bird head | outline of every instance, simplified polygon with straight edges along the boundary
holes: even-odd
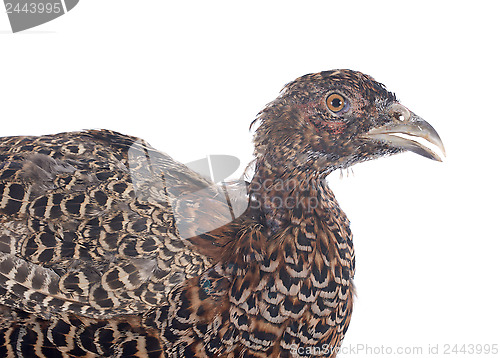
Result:
[[[338,168],[346,168],[356,163],[406,151],[410,151],[431,159],[441,161],[440,157],[430,148],[414,139],[421,138],[435,145],[444,153],[444,147],[438,134],[432,126],[400,103],[394,94],[386,90],[384,85],[375,81],[372,77],[359,72],[348,70],[333,70],[303,76],[285,86],[278,98],[269,104],[256,118],[261,122],[255,133],[254,141],[256,146],[255,152],[257,159],[263,158],[270,166],[290,171],[309,170],[326,173]]]

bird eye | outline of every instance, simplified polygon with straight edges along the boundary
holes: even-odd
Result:
[[[334,112],[338,112],[345,108],[346,102],[343,96],[335,93],[330,95],[326,98],[326,103],[329,109]]]

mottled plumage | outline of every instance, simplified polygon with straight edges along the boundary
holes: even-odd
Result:
[[[0,357],[285,357],[310,352],[307,348],[328,346],[333,357],[348,328],[353,304],[354,253],[349,222],[324,179],[330,172],[364,161],[409,150],[433,159],[440,157],[418,142],[398,137],[397,133],[421,137],[443,148],[438,135],[431,126],[397,102],[396,97],[370,77],[347,69],[306,75],[289,84],[257,117],[254,175],[239,199],[248,207],[240,217],[228,221],[228,187],[218,186],[139,139],[108,131],[87,131],[36,137],[4,137],[0,141]]]

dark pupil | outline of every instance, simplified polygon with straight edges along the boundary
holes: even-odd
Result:
[[[331,103],[332,105],[332,107],[337,108],[341,106],[342,105],[342,101],[340,99],[336,98],[334,99],[333,99]]]

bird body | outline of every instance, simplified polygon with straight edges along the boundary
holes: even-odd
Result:
[[[248,207],[241,216],[227,220],[229,201],[225,187],[213,183],[139,139],[106,130],[65,133],[38,137],[6,137],[0,139],[0,356],[13,357],[267,357],[311,356],[314,349],[334,358],[348,327],[353,306],[355,261],[350,224],[326,182],[327,174],[363,161],[409,150],[435,160],[440,157],[418,142],[396,136],[397,132],[422,137],[442,148],[442,144],[433,127],[398,103],[395,96],[368,76],[347,69],[305,75],[290,84],[258,116],[259,125],[255,135],[255,172],[240,200]]]

